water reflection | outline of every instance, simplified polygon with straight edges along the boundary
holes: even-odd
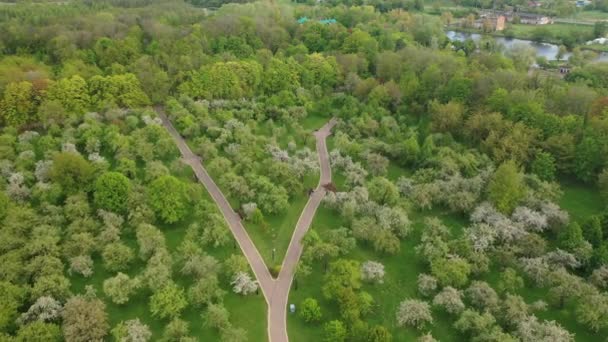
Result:
[[[537,56],[543,56],[549,60],[555,60],[558,53],[559,48],[557,45],[548,43],[539,43],[528,40],[524,40],[515,38],[510,38],[490,36],[482,36],[481,34],[452,31],[447,31],[446,34],[450,40],[463,41],[471,39],[477,43],[484,37],[487,39],[492,39],[497,43],[501,44],[507,49],[509,49],[515,45],[522,44],[529,46],[535,49]],[[603,52],[598,54],[596,61],[608,62],[608,53]],[[567,51],[561,59],[566,60],[573,54]]]

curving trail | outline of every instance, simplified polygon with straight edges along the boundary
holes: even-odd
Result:
[[[320,164],[320,176],[318,185],[310,197],[297,223],[279,274],[269,305],[269,325],[268,330],[270,342],[288,342],[286,319],[287,315],[288,297],[295,271],[297,265],[303,249],[301,241],[304,236],[309,229],[315,214],[326,192],[323,185],[331,182],[331,170],[326,143],[326,138],[331,134],[331,130],[336,123],[335,119],[331,119],[327,124],[314,133],[316,140],[316,148]]]
[[[190,165],[198,179],[205,187],[219,208],[239,246],[249,263],[258,281],[265,299],[268,305],[268,339],[272,342],[288,342],[286,321],[288,300],[289,293],[297,265],[303,249],[301,240],[309,229],[317,209],[326,193],[323,186],[331,181],[331,171],[326,143],[326,138],[331,134],[331,130],[336,123],[333,118],[315,133],[316,145],[320,166],[320,177],[318,185],[310,197],[298,221],[283,262],[279,276],[273,280],[266,264],[241,223],[240,217],[236,214],[223,194],[205,169],[200,158],[192,152],[183,138],[177,131],[165,114],[162,108],[156,107],[156,111],[161,120],[163,125],[173,138],[185,162]]]

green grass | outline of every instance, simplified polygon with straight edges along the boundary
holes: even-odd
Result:
[[[268,267],[281,264],[286,252],[295,228],[297,222],[308,200],[309,196],[305,193],[294,194],[290,201],[290,205],[286,211],[282,213],[265,217],[267,228],[263,228],[261,225],[246,221],[244,221],[244,225],[248,233],[264,260]],[[318,174],[316,175],[310,175],[305,177],[304,186],[305,189],[317,187],[318,179]],[[273,261],[272,253],[275,248],[275,256]]]
[[[168,321],[153,318],[149,310],[149,298],[152,293],[147,289],[142,289],[124,305],[118,305],[111,302],[103,293],[102,287],[104,280],[115,275],[104,269],[100,258],[96,256],[95,261],[94,273],[89,279],[78,276],[71,276],[71,290],[75,293],[82,293],[86,285],[92,285],[96,290],[98,296],[107,304],[107,311],[111,327],[113,327],[121,321],[138,318],[150,327],[153,334],[152,340],[159,340]],[[221,283],[227,293],[224,299],[224,304],[230,315],[230,320],[235,326],[247,329],[249,341],[266,341],[266,304],[262,294],[250,296],[242,296],[234,294],[231,290],[228,280],[222,278]],[[220,340],[217,331],[204,327],[201,315],[205,309],[190,306],[182,313],[181,318],[187,321],[190,327],[190,334],[201,341],[209,341]],[[174,253],[184,237],[187,227],[192,221],[192,216],[179,223],[171,225],[156,224],[158,228],[162,230],[165,235],[168,250]],[[235,243],[231,242],[222,248],[205,248],[205,252],[215,257],[221,261],[232,254],[240,254],[240,250],[234,248]],[[124,272],[135,278],[144,268],[146,263],[137,258],[128,270]],[[137,252],[137,244],[134,232],[128,232],[120,239]],[[193,281],[178,274],[175,267],[173,280],[186,289]],[[191,182],[191,176],[183,175],[182,180]],[[211,201],[210,195],[205,191],[204,200]],[[191,175],[191,170],[185,173]]]
[[[319,129],[329,121],[329,118],[327,117],[316,115],[310,115],[303,119],[301,123],[302,127],[306,129],[311,131]]]
[[[600,11],[594,10],[584,10],[586,11],[581,11],[576,13],[572,18],[578,20],[585,21],[589,21],[591,22],[599,20],[607,20],[608,18],[608,13]]]
[[[606,204],[602,199],[598,191],[587,185],[568,179],[561,180],[562,189],[564,193],[559,203],[561,207],[569,212],[571,219],[580,223],[584,222],[589,217],[599,213],[606,208]]]
[[[592,44],[588,45],[584,45],[583,47],[580,47],[584,50],[591,50],[597,52],[608,52],[608,45],[596,44]]]
[[[397,328],[395,322],[395,313],[399,304],[403,299],[418,296],[416,283],[418,274],[427,272],[425,263],[416,254],[415,247],[418,243],[423,226],[423,219],[430,215],[435,215],[441,218],[445,224],[452,228],[454,234],[458,234],[464,222],[460,217],[449,216],[437,211],[411,216],[415,229],[401,244],[401,251],[395,255],[379,255],[366,246],[361,245],[345,257],[359,261],[374,260],[384,264],[386,273],[384,284],[376,285],[364,284],[363,289],[371,294],[375,301],[374,312],[365,317],[365,321],[371,324],[382,324],[392,332],[394,341],[414,341],[421,333],[411,328]],[[314,265],[312,275],[298,281],[298,289],[292,288],[290,295],[290,303],[295,303],[297,307],[305,298],[312,297],[318,300],[322,308],[325,322],[334,319],[339,319],[339,314],[335,303],[324,298],[321,293],[324,271],[322,265]],[[288,331],[291,341],[318,341],[322,336],[322,326],[308,324],[295,315],[289,314],[288,319]],[[438,311],[434,311],[435,324],[430,329],[434,337],[442,341],[465,341],[466,339],[450,328],[452,322],[450,317]],[[320,207],[313,223],[313,228],[321,234],[330,229],[338,228],[343,224],[338,214],[326,208]]]
[[[539,26],[535,25],[515,24],[509,25],[507,31],[512,33],[516,38],[525,39],[533,39],[535,32],[540,29],[551,33],[552,38],[548,41],[555,43],[559,43],[561,37],[569,36],[572,33],[576,33],[582,35],[592,35],[593,30],[593,26],[559,23]]]

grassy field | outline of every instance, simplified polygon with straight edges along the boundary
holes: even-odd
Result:
[[[301,213],[308,200],[309,196],[304,192],[299,194],[294,194],[290,201],[290,205],[287,210],[283,213],[266,217],[267,228],[262,227],[261,225],[250,222],[244,222],[245,227],[252,240],[268,266],[275,265],[281,265],[283,259],[286,252],[294,230]],[[317,187],[318,179],[318,175],[313,176],[307,176],[305,180],[305,189]],[[276,252],[273,260],[273,252],[273,248]]]
[[[89,279],[74,275],[71,279],[73,293],[81,293],[86,285],[92,285],[97,291],[97,295],[106,302],[110,325],[113,327],[121,321],[137,318],[150,327],[153,334],[152,340],[159,340],[168,320],[160,320],[152,317],[149,308],[149,298],[152,293],[148,290],[141,290],[124,305],[113,304],[103,293],[102,287],[104,280],[115,275],[104,270],[100,257],[96,257],[95,262],[94,273]],[[235,326],[247,329],[249,341],[266,341],[266,304],[262,294],[249,296],[241,296],[233,293],[227,281],[222,281],[224,290],[228,292],[224,298],[224,304],[230,315],[230,320]],[[217,332],[204,326],[201,316],[205,308],[198,309],[190,306],[182,313],[181,318],[188,322],[190,327],[190,334],[201,341],[216,341],[220,339]],[[192,221],[191,217],[182,222],[171,225],[156,225],[164,232],[169,251],[174,253],[183,239],[187,228]],[[234,248],[235,243],[231,242],[222,248],[206,248],[205,252],[221,261],[233,254],[240,254],[240,250]],[[137,259],[125,273],[132,277],[138,275],[145,267],[144,261]],[[137,251],[137,244],[134,232],[122,235],[121,240]],[[173,279],[182,287],[187,288],[193,281],[181,276],[174,270]],[[192,174],[189,168],[186,173],[180,177],[184,182],[192,184]],[[206,191],[204,200],[212,201],[210,197]]]
[[[394,341],[413,341],[429,329],[417,330],[410,328],[397,328],[395,322],[395,313],[400,302],[406,298],[418,297],[416,281],[419,273],[429,273],[428,267],[414,250],[420,239],[420,234],[424,228],[423,222],[426,217],[434,216],[440,218],[451,230],[452,238],[457,238],[469,222],[466,218],[436,210],[420,212],[411,210],[409,214],[415,229],[401,244],[401,251],[395,256],[379,255],[365,245],[360,245],[346,257],[360,261],[372,260],[382,262],[385,266],[386,273],[384,285],[364,285],[363,289],[371,294],[375,301],[374,312],[364,318],[369,323],[382,324],[392,332]],[[564,196],[559,204],[570,213],[573,220],[581,221],[589,216],[600,212],[605,207],[595,190],[574,182],[563,180]],[[291,288],[290,301],[298,306],[306,298],[311,297],[318,300],[323,312],[323,322],[339,318],[339,312],[335,303],[324,298],[321,293],[324,270],[321,265],[314,265],[312,275],[297,281],[297,288]],[[596,335],[575,321],[574,303],[567,303],[563,310],[550,307],[548,311],[536,313],[540,318],[557,321],[575,335],[577,341],[597,341],[597,336],[607,336],[608,332],[605,328]],[[322,339],[322,324],[308,324],[294,314],[288,314],[288,329],[290,340],[295,342],[318,341]],[[433,336],[440,341],[464,341],[468,339],[453,328],[454,318],[438,310],[433,310],[434,323],[430,329]],[[312,228],[321,233],[326,230],[338,228],[343,224],[338,213],[322,207],[318,210]],[[533,287],[531,283],[527,283],[519,293],[529,304],[537,300],[547,300],[548,289]],[[484,280],[495,287],[498,281],[500,269],[494,263],[488,273],[474,279]],[[409,172],[392,165],[389,169],[389,178],[394,179]],[[335,182],[340,188],[343,182],[343,176],[334,174]]]
[[[594,10],[586,10],[584,11],[580,11],[575,14],[572,18],[577,20],[586,21],[591,21],[589,22],[600,20],[608,20],[608,13],[600,11]]]
[[[534,40],[534,34],[539,30],[546,30],[551,36],[548,42],[556,43],[560,43],[562,37],[566,37],[572,34],[579,35],[587,35],[591,36],[593,31],[593,26],[559,23],[554,23],[556,24],[537,26],[539,25],[510,24],[505,32],[511,32],[515,38]]]

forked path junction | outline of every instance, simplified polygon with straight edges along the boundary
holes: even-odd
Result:
[[[288,342],[286,319],[287,313],[288,297],[295,272],[303,248],[301,240],[309,229],[317,209],[326,193],[324,185],[331,182],[331,170],[326,142],[336,121],[332,119],[318,130],[313,133],[316,139],[316,148],[320,166],[320,173],[319,182],[316,188],[311,194],[298,220],[288,248],[279,274],[277,278],[272,277],[266,264],[241,222],[239,215],[235,212],[224,195],[204,167],[201,159],[192,152],[183,137],[179,134],[161,108],[157,107],[156,110],[165,128],[173,138],[185,162],[190,165],[199,181],[203,184],[219,208],[239,246],[249,263],[259,283],[268,306],[268,338],[270,342]]]

